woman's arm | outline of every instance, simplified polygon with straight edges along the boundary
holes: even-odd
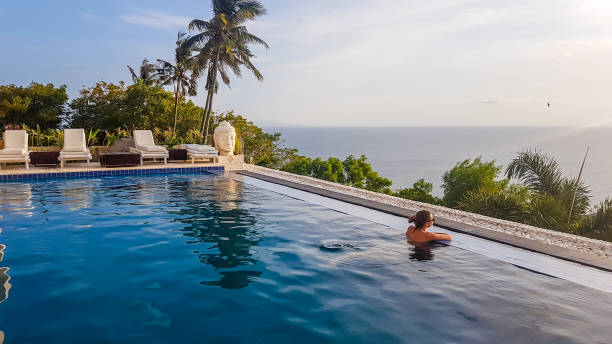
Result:
[[[452,240],[452,238],[450,234],[443,233],[427,232],[427,237],[428,241],[441,240]]]

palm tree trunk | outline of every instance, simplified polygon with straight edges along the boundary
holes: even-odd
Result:
[[[176,134],[177,123],[178,111],[178,99],[179,95],[178,93],[180,80],[177,80],[175,92],[175,96],[174,113],[174,122],[173,131],[175,136]]]
[[[209,125],[212,112],[212,108],[214,92],[214,86],[213,89],[211,91],[209,107],[207,117],[206,115],[205,128],[204,127],[205,135],[205,141],[204,139],[205,144],[208,144],[208,140],[210,125]]]
[[[201,126],[201,130],[202,134],[205,134],[206,123],[207,117],[211,107],[212,94],[213,90],[208,88],[207,92],[206,105],[205,103],[204,113],[202,117]]]
[[[219,48],[216,53],[213,62],[213,66],[211,71],[212,75],[211,81],[209,85],[209,105],[207,110],[205,113],[205,117],[204,126],[203,130],[205,135],[205,139],[204,141],[206,145],[208,143],[209,129],[209,124],[210,118],[212,111],[212,107],[214,94],[216,90],[215,87],[217,74],[218,62],[220,53]]]
[[[201,133],[204,134],[204,131],[207,113],[210,106],[211,95],[210,90],[211,90],[212,70],[210,66],[209,65],[209,70],[208,72],[206,85],[205,89],[208,91],[207,94],[206,101],[204,109],[204,113],[203,113],[200,126],[201,130]]]

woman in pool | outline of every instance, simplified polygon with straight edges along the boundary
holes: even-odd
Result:
[[[426,242],[440,240],[451,240],[451,235],[444,233],[427,232],[427,229],[431,227],[435,221],[434,217],[430,212],[425,210],[421,210],[413,216],[409,218],[409,223],[415,223],[407,229],[406,235],[409,240],[415,242]]]

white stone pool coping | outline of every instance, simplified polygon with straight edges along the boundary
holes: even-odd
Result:
[[[444,207],[405,199],[339,184],[314,178],[271,169],[249,164],[243,164],[244,170],[300,184],[323,189],[411,211],[416,211],[424,209],[432,212],[435,216],[463,224],[535,241],[539,243],[556,247],[580,252],[580,253],[605,259],[608,263],[612,263],[612,243],[532,226]]]

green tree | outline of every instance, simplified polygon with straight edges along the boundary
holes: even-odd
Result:
[[[311,176],[313,173],[313,164],[312,159],[304,156],[298,156],[293,159],[285,164],[281,169],[283,171],[295,174],[307,176]]]
[[[324,160],[318,158],[312,161],[312,177],[320,179],[343,184],[345,181],[345,177],[343,171],[343,167],[342,163],[339,159],[332,157],[328,158],[330,159]]]
[[[442,205],[442,200],[430,194],[433,190],[433,184],[425,181],[424,179],[420,179],[413,184],[412,188],[406,188],[398,190],[393,193],[394,196],[421,202],[438,205]]]
[[[79,96],[70,102],[71,115],[68,119],[74,127],[79,127],[114,131],[118,126],[130,130],[135,129],[171,128],[173,123],[175,98],[173,93],[165,91],[161,87],[146,86],[142,80],[133,85],[126,87],[124,83],[114,84],[101,81],[92,87],[82,89]],[[177,124],[178,133],[185,133],[197,123],[204,109],[196,106],[193,102],[180,99],[178,103],[178,112],[180,119]]]
[[[76,127],[88,128],[113,129],[123,126],[125,120],[123,110],[123,106],[125,99],[125,87],[123,82],[116,84],[100,81],[92,87],[82,89],[79,96],[75,98],[70,102],[71,114],[70,118],[71,126]]]
[[[197,93],[197,84],[196,79],[189,75],[195,66],[195,59],[192,55],[193,49],[187,42],[186,33],[179,33],[177,37],[174,64],[161,59],[157,59],[159,66],[156,70],[161,85],[174,85],[174,93],[175,97],[174,110],[174,122],[173,129],[176,133],[178,118],[178,102],[180,97],[185,97],[186,94],[194,97]]]
[[[30,127],[36,127],[38,124],[41,129],[57,128],[61,123],[67,112],[66,105],[68,98],[65,85],[57,88],[52,84],[45,85],[33,82],[29,86],[25,87],[13,85],[4,85],[0,86],[0,125],[15,124],[25,124]]]
[[[389,179],[379,176],[377,172],[372,169],[371,165],[367,162],[367,158],[363,155],[358,159],[351,155],[343,161],[333,157],[326,160],[319,158],[313,160],[307,157],[299,156],[295,156],[282,166],[282,170],[288,172],[312,177],[377,192],[392,194],[390,187],[392,183]]]
[[[132,78],[133,83],[136,84],[140,82],[144,83],[147,86],[159,86],[160,82],[157,76],[156,71],[156,65],[149,63],[148,59],[144,58],[140,66],[137,74],[133,67],[127,65],[128,69]]]
[[[267,43],[258,37],[249,33],[245,25],[246,21],[253,20],[258,16],[265,14],[265,9],[259,1],[249,0],[212,0],[214,18],[208,21],[196,19],[192,20],[189,25],[189,30],[199,32],[190,39],[190,43],[199,50],[196,76],[206,70],[207,76],[205,87],[207,95],[201,127],[207,141],[214,95],[218,89],[218,84],[217,76],[219,75],[223,83],[230,85],[229,73],[228,69],[232,71],[236,76],[241,77],[240,67],[244,66],[253,73],[257,80],[263,80],[263,76],[257,68],[252,64],[251,60],[254,56],[250,50],[248,45],[255,44],[268,48]]]
[[[495,165],[495,161],[483,162],[480,156],[471,161],[468,159],[458,163],[449,171],[443,174],[443,184],[444,192],[443,201],[446,206],[455,207],[469,191],[476,191],[482,188],[486,188],[490,190],[503,190],[508,183],[508,180],[496,180],[501,169],[501,167]]]

